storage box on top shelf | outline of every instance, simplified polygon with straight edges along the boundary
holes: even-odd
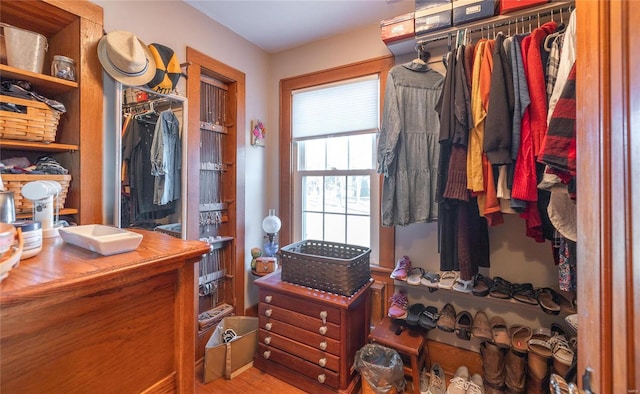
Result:
[[[381,37],[384,43],[389,43],[413,37],[414,35],[414,13],[410,12],[390,19],[383,20],[380,22],[381,32]]]
[[[429,8],[438,7],[448,4],[451,5],[452,1],[453,0],[415,0],[415,11],[421,11]]]
[[[437,1],[428,3],[432,4],[428,7],[425,6],[415,13],[415,32],[416,36],[452,26],[452,5],[451,1]],[[416,8],[418,3],[416,2]]]
[[[456,26],[467,23],[494,16],[497,8],[499,1],[495,0],[453,0],[453,25]]]
[[[499,14],[504,14],[521,9],[543,4],[549,2],[549,0],[501,0],[499,7]]]

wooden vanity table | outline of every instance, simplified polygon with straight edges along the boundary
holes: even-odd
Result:
[[[195,347],[195,286],[194,265],[209,248],[205,242],[181,240],[162,233],[134,229],[145,237],[137,250],[106,257],[66,243],[60,237],[45,239],[42,251],[37,256],[22,261],[0,285],[0,393],[69,393],[73,392],[112,393],[167,392],[193,393],[195,381],[194,363]]]

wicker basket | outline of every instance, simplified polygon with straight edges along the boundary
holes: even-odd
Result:
[[[368,248],[346,244],[314,240],[305,240],[284,247],[280,250],[281,262],[281,279],[287,282],[346,296],[351,296],[371,279],[369,262],[371,250]]]
[[[54,204],[57,200],[56,208],[61,209],[63,208],[68,192],[69,187],[71,180],[71,175],[57,175],[23,174],[2,174],[2,180],[5,190],[12,191],[14,192],[15,209],[17,213],[27,213],[32,211],[33,207],[33,202],[23,197],[21,191],[23,185],[29,182],[42,180],[51,181],[57,181],[63,187],[56,200],[54,197]]]
[[[60,117],[60,112],[53,110],[47,105],[39,101],[22,99],[8,96],[0,95],[0,102],[13,104],[26,107],[27,114],[7,111],[0,111],[0,138],[19,140],[43,142],[54,142]]]

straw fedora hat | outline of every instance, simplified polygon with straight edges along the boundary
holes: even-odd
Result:
[[[132,33],[118,30],[109,33],[102,37],[98,44],[98,56],[101,63],[106,72],[116,80],[126,85],[139,86],[147,84],[154,76],[156,72],[156,65],[153,56],[145,44]]]

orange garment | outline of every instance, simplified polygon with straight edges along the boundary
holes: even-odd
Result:
[[[483,154],[482,161],[484,178],[486,181],[486,189],[482,196],[482,202],[483,206],[479,206],[479,208],[487,220],[488,226],[494,226],[505,223],[502,214],[500,205],[497,196],[492,166],[487,157],[486,154]],[[481,199],[479,195],[478,199],[479,203]]]
[[[471,90],[471,106],[473,125],[469,133],[469,140],[467,152],[467,187],[473,193],[478,193],[484,191],[483,181],[482,164],[483,137],[484,131],[484,119],[486,116],[486,111],[482,101],[481,79],[481,69],[483,65],[483,57],[487,40],[482,38],[475,46]],[[481,214],[484,210],[480,209]]]

